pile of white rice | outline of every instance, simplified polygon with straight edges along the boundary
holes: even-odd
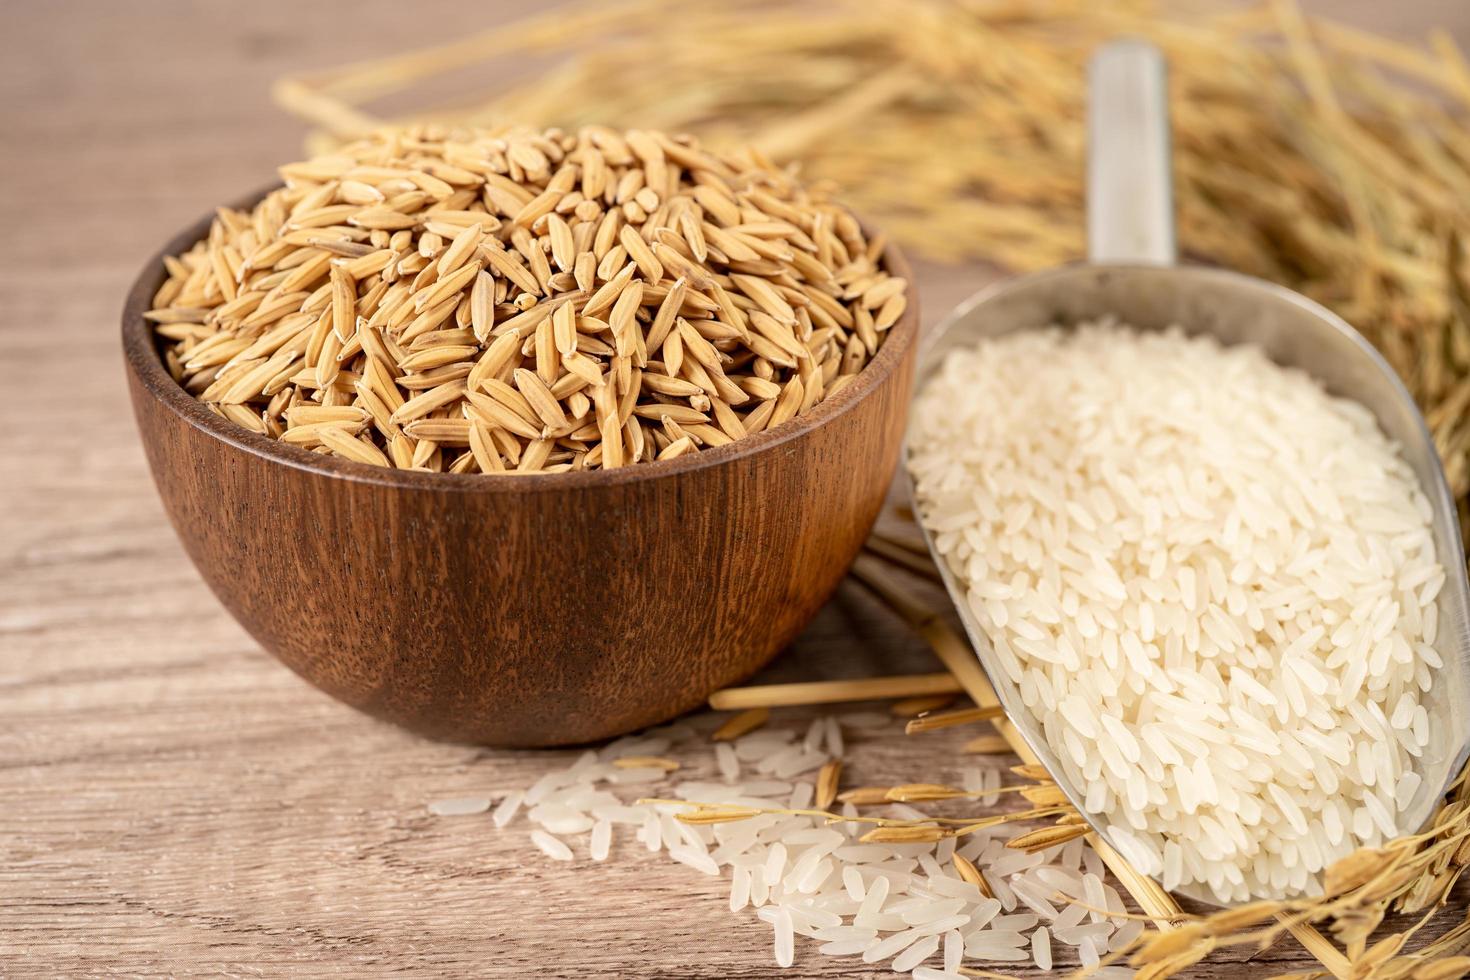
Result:
[[[1225,901],[1314,891],[1320,869],[1360,846],[1378,844],[1404,830],[1397,817],[1420,786],[1414,763],[1429,740],[1429,718],[1420,700],[1436,669],[1437,593],[1446,578],[1433,549],[1428,505],[1408,467],[1366,408],[1328,395],[1311,377],[1273,364],[1257,349],[1103,323],[1014,334],[951,353],[917,399],[909,438],[918,509],[994,647],[997,660],[1037,720],[1066,773],[1127,859],[1171,888],[1197,882]]]
[[[730,911],[756,916],[770,927],[775,961],[782,968],[814,955],[858,957],[865,963],[885,962],[916,980],[962,980],[961,968],[1023,962],[1043,970],[1089,964],[1130,945],[1145,928],[1141,919],[1125,917],[1125,905],[1095,853],[1080,838],[1032,855],[1003,846],[1027,826],[1003,825],[935,843],[865,844],[857,840],[874,825],[808,816],[762,815],[735,822],[692,826],[674,819],[682,805],[635,803],[641,795],[765,809],[806,809],[813,805],[817,772],[831,758],[861,770],[864,742],[905,737],[894,717],[869,711],[816,719],[805,729],[763,727],[728,744],[708,741],[715,716],[702,715],[617,741],[542,776],[532,787],[500,796],[444,799],[429,805],[430,812],[446,817],[492,812],[495,825],[514,829],[513,822],[530,821],[530,840],[552,861],[600,861],[643,851],[660,852],[708,876],[728,875]],[[979,797],[959,804],[967,816],[1001,802],[1000,810],[1017,807],[994,793],[1007,757],[997,757],[992,768],[968,767],[955,779]],[[995,897],[959,877],[953,861],[956,852],[980,867]],[[923,820],[925,813],[897,803],[863,809],[862,815]],[[661,757],[681,764],[674,773],[659,765],[628,765],[640,757]],[[1132,976],[1127,968],[1107,965],[1090,974],[1108,980]],[[815,948],[798,949],[797,935],[815,939]],[[845,803],[842,816],[859,814]]]

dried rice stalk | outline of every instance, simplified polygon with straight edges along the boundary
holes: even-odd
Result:
[[[896,717],[907,718],[917,718],[948,707],[955,699],[952,695],[919,696],[901,699],[890,705],[890,713]]]
[[[591,122],[692,131],[716,145],[756,144],[777,159],[800,159],[809,178],[840,183],[850,201],[915,250],[946,260],[984,260],[1021,271],[1056,265],[1083,254],[1084,62],[1098,43],[1119,35],[1145,36],[1163,49],[1170,61],[1180,242],[1186,254],[1283,283],[1325,302],[1364,332],[1395,366],[1426,413],[1464,517],[1470,516],[1470,295],[1457,239],[1470,229],[1470,69],[1447,35],[1433,34],[1426,49],[1299,14],[1291,2],[1254,5],[1218,0],[1183,5],[1144,0],[1111,3],[957,4],[932,0],[824,0],[804,5],[686,5],[667,0],[627,0],[548,13],[443,46],[281,82],[275,95],[284,107],[321,127],[319,146],[359,137],[381,123],[365,106],[436,74],[521,53],[565,57],[551,73],[511,85],[483,106],[423,109],[416,115],[476,122],[507,119],[572,127]]]
[[[722,689],[709,697],[710,707],[717,710],[831,703],[895,698],[904,699],[920,697],[927,703],[936,692],[943,693],[946,704],[961,687],[949,673],[754,686]]]

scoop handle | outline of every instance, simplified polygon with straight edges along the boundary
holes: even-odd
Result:
[[[1165,57],[1153,44],[1131,38],[1106,43],[1094,54],[1089,67],[1089,148],[1087,186],[1088,250],[1091,263],[1173,265],[1176,259]]]

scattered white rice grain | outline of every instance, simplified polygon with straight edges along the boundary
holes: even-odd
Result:
[[[652,852],[658,852],[662,846],[662,823],[657,814],[650,811],[645,819],[643,826],[640,832],[640,839],[644,842],[647,849]]]
[[[771,846],[767,854],[767,858],[763,872],[766,880],[770,882],[780,881],[786,870],[787,849],[784,843],[778,842]]]
[[[609,855],[612,835],[612,824],[606,820],[597,820],[592,829],[589,844],[589,855],[592,860],[599,862],[605,861]]]
[[[572,852],[565,842],[540,828],[532,831],[530,836],[533,843],[549,858],[559,861],[570,861],[574,858]]]
[[[1048,971],[1052,968],[1052,953],[1050,935],[1046,927],[1040,927],[1033,933],[1031,942],[1033,959],[1039,970]]]
[[[773,765],[770,774],[779,779],[784,779],[818,769],[828,761],[827,756],[823,753],[814,751],[810,752],[803,751],[796,755],[783,758],[780,762]]]
[[[922,925],[952,916],[966,905],[965,899],[953,899],[944,901],[921,900],[913,907],[901,914],[904,922],[912,926]]]
[[[795,784],[789,799],[787,808],[795,810],[809,808],[813,801],[815,793],[815,785],[806,781]]]
[[[633,826],[641,826],[645,815],[641,808],[618,804],[614,805],[596,805],[591,808],[591,814],[595,819],[608,821],[609,823]]]
[[[507,794],[497,806],[492,814],[492,822],[497,829],[505,827],[513,819],[523,803],[526,794],[522,791],[517,790]]]
[[[1100,910],[1104,908],[1106,901],[1103,889],[1103,883],[1099,876],[1089,872],[1083,876],[1083,901],[1094,909],[1090,914],[1092,922],[1101,921],[1103,914]]]
[[[978,904],[986,900],[983,894],[977,886],[969,882],[945,876],[931,879],[927,886],[937,895],[961,899],[970,904]]]
[[[881,940],[866,950],[862,956],[863,962],[870,963],[891,958],[897,955],[907,948],[921,937],[915,930],[910,929],[894,933]]]
[[[429,812],[437,816],[456,816],[473,815],[483,813],[490,809],[491,803],[489,799],[481,797],[466,797],[439,800],[432,802],[428,805]]]
[[[984,771],[979,767],[971,766],[961,770],[960,787],[970,793],[976,793],[981,791],[985,788]]]
[[[574,835],[584,833],[593,828],[595,821],[586,814],[574,811],[569,811],[562,814],[545,816],[538,821],[544,829],[553,834],[560,835]]]
[[[740,784],[741,793],[753,797],[772,798],[791,792],[793,788],[792,782],[781,780],[754,780]]]
[[[965,914],[956,914],[941,919],[935,920],[913,928],[922,935],[933,935],[938,936],[949,931],[966,927],[969,922],[969,916]]]
[[[855,922],[878,914],[887,898],[891,888],[890,879],[884,876],[876,877],[869,885],[859,908],[855,914]]]
[[[1053,928],[1059,930],[1064,930],[1080,924],[1082,920],[1090,914],[1084,903],[1074,903],[1061,910],[1052,924]]]
[[[1000,902],[1003,909],[1008,912],[1013,911],[1017,905],[1017,897],[1005,879],[998,876],[991,877],[987,872],[987,879],[995,896]]]
[[[658,782],[666,778],[668,774],[664,769],[653,767],[636,767],[638,768],[617,769],[607,775],[607,782],[617,785],[626,785]]]
[[[843,758],[845,751],[844,739],[840,723],[835,716],[828,716],[826,720],[826,751],[834,760]]]
[[[673,859],[712,876],[718,876],[720,872],[719,867],[709,855],[683,843],[676,843],[668,846],[668,854]]]
[[[1005,877],[1041,864],[1044,859],[1041,854],[1030,854],[1020,851],[1008,851],[998,859],[987,870],[995,875]]]
[[[984,774],[984,789],[992,791],[979,798],[978,802],[984,806],[994,806],[998,803],[1000,798],[998,792],[993,792],[1001,787],[1002,780],[1001,773],[997,770],[986,770]]]
[[[789,968],[794,963],[794,937],[792,916],[789,910],[782,908],[777,911],[774,924],[774,955],[777,966],[783,968]]]
[[[965,951],[967,956],[983,961],[1008,962],[1021,962],[1032,959],[1029,950],[1008,944],[999,938],[1005,934],[994,935],[986,933],[980,933],[967,940]]]
[[[1119,952],[1129,948],[1134,941],[1143,933],[1146,924],[1141,920],[1130,920],[1122,923],[1110,938],[1108,948],[1109,952]]]
[[[952,973],[959,969],[964,955],[964,938],[958,930],[952,930],[944,934],[943,949],[943,970]]]
[[[809,753],[817,751],[826,737],[826,718],[819,717],[812,720],[809,725],[802,741],[802,747],[804,751]]]
[[[999,915],[1002,909],[1002,904],[995,898],[986,898],[981,901],[971,913],[968,931],[978,931],[983,929]]]
[[[732,784],[738,782],[740,775],[740,762],[733,747],[728,742],[720,742],[715,744],[715,754],[716,762],[722,778],[727,783]]]
[[[1004,932],[1010,931],[1021,932],[1034,928],[1040,921],[1038,915],[1029,912],[998,916],[992,921],[991,926],[994,930]]]
[[[847,894],[854,901],[861,902],[865,895],[865,885],[861,874],[854,865],[846,865],[842,872],[842,880]]]
[[[531,805],[535,805],[554,790],[569,785],[575,781],[575,777],[564,771],[553,771],[545,774],[536,781],[524,794],[524,803]]]
[[[875,930],[848,925],[837,925],[824,927],[816,930],[812,937],[824,941],[831,941],[853,939],[871,940],[876,938],[877,934]]]
[[[891,967],[896,973],[903,973],[908,972],[917,967],[937,951],[941,941],[938,936],[929,936],[920,939],[895,958],[892,962]]]
[[[1049,893],[1042,887],[1038,887],[1035,883],[1017,879],[1011,879],[1011,888],[1022,905],[1051,920],[1057,916],[1057,907],[1051,903],[1050,899],[1045,898]]]

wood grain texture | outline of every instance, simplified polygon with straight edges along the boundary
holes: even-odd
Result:
[[[576,473],[502,477],[390,470],[321,455],[247,431],[211,413],[167,375],[145,314],[163,278],[162,262],[153,262],[136,281],[122,312],[122,333],[131,397],[154,480],[185,550],[222,603],[262,646],[316,686],[362,711],[434,738],[507,747],[576,744],[628,733],[699,707],[713,691],[745,679],[787,646],[829,598],[879,515],[898,460],[913,374],[918,318],[915,301],[886,333],[875,356],[846,388],[784,425],[679,459]],[[207,234],[208,216],[174,238],[164,250],[176,255]],[[892,245],[882,260],[892,275],[911,281],[912,270]]]
[[[309,687],[262,651],[212,597],[167,524],[129,410],[115,330],[120,301],[142,262],[172,233],[212,205],[270,180],[272,165],[299,152],[302,129],[269,105],[268,84],[276,76],[442,40],[447,26],[471,28],[519,15],[516,4],[425,1],[365,0],[351,4],[66,1],[0,7],[1,196],[12,233],[0,238],[0,360],[7,382],[0,419],[0,976],[477,976],[750,978],[775,976],[765,925],[727,913],[722,885],[662,858],[622,846],[608,865],[552,865],[528,850],[524,832],[496,834],[483,823],[434,820],[423,810],[426,800],[523,786],[571,753],[481,750],[430,742],[364,717]],[[847,581],[759,682],[938,670],[926,649]],[[957,728],[914,739],[863,740],[854,747],[853,781],[955,778],[953,751],[971,732]],[[1442,22],[1470,40],[1470,12],[1460,0],[1331,3],[1337,15],[1409,34]],[[1193,977],[1262,977],[1310,966],[1303,951],[1285,942],[1249,960],[1239,951],[1190,971]],[[931,319],[994,275],[993,270],[920,267],[917,278]],[[881,978],[891,972],[818,955],[804,944],[789,976]],[[776,714],[798,726],[804,711]]]

